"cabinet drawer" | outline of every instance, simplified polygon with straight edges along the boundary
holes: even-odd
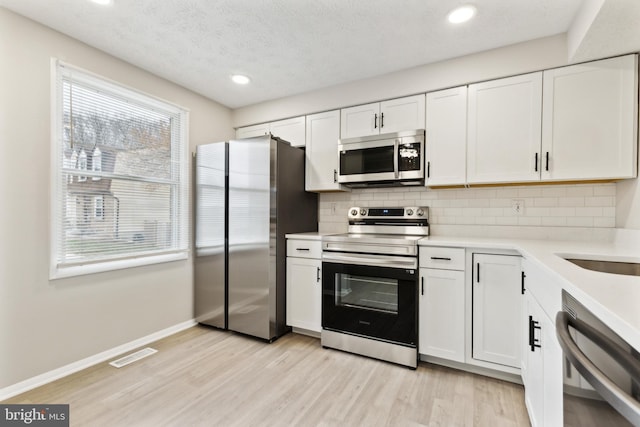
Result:
[[[435,247],[420,247],[419,252],[419,266],[422,268],[431,268],[453,270],[464,270],[465,266],[465,248]]]
[[[309,240],[287,239],[287,256],[292,257],[311,258],[320,259],[321,257],[322,249],[321,240]]]

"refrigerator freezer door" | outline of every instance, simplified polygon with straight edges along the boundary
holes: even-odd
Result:
[[[226,329],[225,308],[225,230],[226,150],[226,142],[197,146],[196,151],[195,184],[195,259],[194,263],[195,301],[194,306],[196,320],[201,323]]]
[[[271,174],[271,140],[269,136],[229,142],[229,182],[228,195],[229,203],[228,220],[229,224],[228,289],[228,329],[268,340],[274,339],[270,299],[274,297],[275,275],[275,253],[270,250],[270,238],[272,223],[275,219],[275,209],[271,211],[271,197],[275,190]]]

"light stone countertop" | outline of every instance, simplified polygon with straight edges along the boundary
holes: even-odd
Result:
[[[640,277],[597,272],[581,268],[562,258],[561,255],[570,255],[576,258],[629,262],[640,262],[640,232],[635,230],[617,230],[612,240],[605,242],[590,242],[512,239],[481,237],[466,238],[462,237],[430,236],[419,241],[419,246],[439,246],[515,250],[532,263],[557,279],[560,285],[619,335],[636,349],[640,351]]]
[[[331,233],[311,232],[307,232],[303,233],[297,233],[287,234],[284,236],[288,239],[311,240],[321,240],[323,235],[337,234],[335,233]]]

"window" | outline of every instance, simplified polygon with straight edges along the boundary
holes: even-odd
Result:
[[[93,149],[92,160],[92,171],[97,172],[101,172],[102,170],[102,154],[100,149],[96,146],[94,150]],[[93,175],[92,180],[100,180],[100,176],[94,176]]]
[[[94,218],[99,220],[103,220],[104,218],[104,197],[102,196],[98,196],[94,197]]]
[[[188,112],[174,105],[140,93],[59,61],[53,61],[55,84],[53,141],[55,145],[53,170],[51,279],[186,258],[188,247],[188,151],[187,130]]]

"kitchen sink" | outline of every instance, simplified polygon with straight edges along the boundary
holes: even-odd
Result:
[[[640,263],[597,260],[593,260],[569,258],[563,258],[566,260],[582,268],[594,271],[615,274],[629,275],[634,276],[640,276]]]

